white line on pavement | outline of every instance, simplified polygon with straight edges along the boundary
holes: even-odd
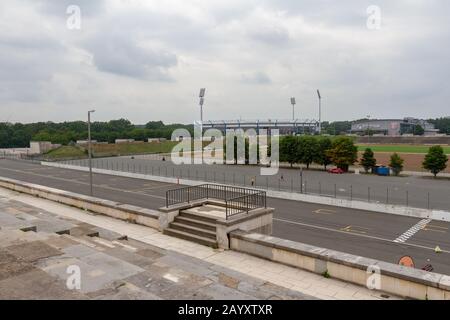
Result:
[[[424,227],[433,220],[429,219],[422,219],[420,221],[405,232],[394,240],[394,242],[399,243],[403,243],[413,236],[415,234],[420,230],[424,228]]]

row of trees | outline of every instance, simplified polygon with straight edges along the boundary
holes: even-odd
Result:
[[[441,146],[431,146],[428,152],[425,156],[422,165],[423,168],[429,171],[436,177],[438,173],[445,170],[447,166],[448,158]],[[360,163],[364,168],[367,173],[376,166],[377,160],[375,159],[373,151],[368,147],[363,154]],[[391,154],[389,166],[392,170],[395,175],[399,175],[403,168],[404,160],[397,153]]]
[[[366,148],[364,152],[360,161],[360,163],[363,167],[366,173],[367,173],[375,167],[377,163],[377,160],[375,159],[373,151],[369,148]],[[394,174],[394,175],[398,176],[403,169],[404,159],[400,157],[397,153],[393,153],[390,157],[390,159],[389,166]]]
[[[311,163],[315,163],[323,165],[326,170],[328,165],[333,164],[347,172],[349,166],[354,164],[357,160],[357,148],[354,144],[352,139],[347,137],[340,137],[332,139],[327,137],[305,136],[284,136],[280,142],[280,161],[287,162],[292,166],[295,164],[305,164],[308,169]]]
[[[31,140],[44,141],[49,141],[66,145],[77,140],[82,140],[87,138],[87,123],[82,121],[76,121],[72,122],[55,123],[51,122],[44,122],[25,124],[0,123],[0,148],[9,148],[28,147]],[[91,124],[92,138],[99,141],[112,142],[119,138],[123,138],[139,140],[144,140],[148,138],[165,138],[170,139],[173,130],[177,128],[185,128],[192,132],[194,128],[190,125],[184,125],[178,124],[166,125],[160,121],[152,121],[143,126],[135,126],[128,120],[122,119],[105,122],[94,122]]]

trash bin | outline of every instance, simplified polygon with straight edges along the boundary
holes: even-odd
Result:
[[[380,166],[382,167],[378,167],[377,171],[378,175],[383,176],[389,176],[390,171],[388,167]]]

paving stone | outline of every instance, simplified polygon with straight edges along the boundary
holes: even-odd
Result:
[[[44,258],[63,254],[61,251],[54,248],[41,241],[34,241],[30,242],[11,246],[5,248],[8,252],[17,257],[23,259],[21,260],[32,262]]]
[[[3,229],[15,229],[19,230],[24,229],[28,229],[34,226],[32,223],[16,218],[13,214],[0,211],[0,227]]]
[[[32,264],[22,260],[11,254],[7,250],[0,249],[0,280],[6,279],[11,277],[25,273],[35,269]]]
[[[0,300],[7,299],[61,299],[59,300],[68,299],[85,299],[86,297],[78,291],[74,290],[68,290],[64,282],[53,277],[41,270],[33,269],[34,270],[0,281]]]

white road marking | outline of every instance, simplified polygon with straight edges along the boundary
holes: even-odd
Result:
[[[78,180],[63,178],[57,177],[50,175],[45,175],[29,172],[24,172],[23,170],[19,170],[7,168],[0,168],[0,170],[4,170],[9,171],[22,173],[42,177],[73,183],[84,185],[89,185],[89,183],[77,181]],[[139,194],[140,195],[155,198],[162,199],[166,199],[165,197],[149,194],[147,193],[135,192],[123,189],[100,185],[98,185],[94,184],[93,186],[98,188],[129,193]]]
[[[389,239],[374,236],[366,235],[368,234],[351,233],[344,231],[326,227],[309,224],[282,219],[277,218],[273,218],[274,221],[278,221],[292,224],[299,225],[315,229],[324,230],[349,235],[371,239],[394,243],[394,241]],[[433,247],[429,247],[417,244],[409,243],[401,243],[403,245],[408,246],[425,249],[434,251],[436,249]],[[450,253],[450,251],[446,250],[442,250],[443,253]]]
[[[431,219],[423,219],[409,229],[397,238],[394,241],[394,242],[399,243],[403,243],[413,236],[415,234],[422,229],[426,227],[426,225],[432,221]]]

